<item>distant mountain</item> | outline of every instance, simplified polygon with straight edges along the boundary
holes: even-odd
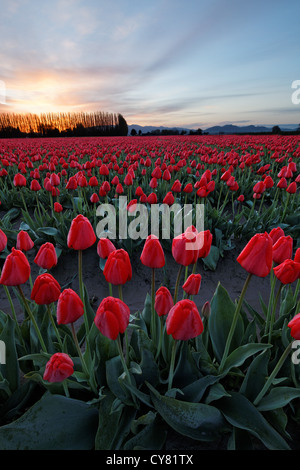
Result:
[[[263,133],[267,133],[271,132],[274,125],[269,125],[263,126],[257,125],[239,126],[231,124],[227,124],[222,126],[214,126],[207,128],[202,128],[203,132],[208,133],[211,135],[218,134],[240,134]],[[166,130],[177,131],[180,133],[183,131],[188,134],[193,131],[197,130],[183,127],[174,127],[152,126],[142,126],[137,124],[133,124],[128,126],[128,134],[130,134],[133,128],[138,134],[139,131],[143,134],[154,132],[157,130],[162,131]],[[294,131],[298,128],[299,124],[276,124],[284,131]]]
[[[209,132],[209,134],[217,134],[222,133],[227,134],[248,133],[252,133],[269,132],[273,129],[268,127],[262,126],[256,126],[252,125],[246,126],[238,126],[230,124],[222,126],[215,126],[205,129],[205,132]]]

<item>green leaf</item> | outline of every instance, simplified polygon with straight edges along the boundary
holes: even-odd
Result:
[[[223,370],[224,374],[229,372],[232,368],[241,366],[248,358],[261,351],[273,347],[269,344],[257,343],[248,343],[250,344],[243,345],[239,347],[228,356],[225,362]]]
[[[167,436],[167,432],[161,423],[153,422],[146,426],[137,434],[126,442],[124,446],[124,450],[137,450],[135,449],[144,450],[151,450],[155,449],[159,450],[163,448]]]
[[[282,437],[268,422],[252,403],[245,397],[239,393],[235,392],[231,392],[231,398],[225,397],[218,401],[218,408],[220,409],[227,420],[231,425],[240,429],[247,431],[262,442],[269,450],[290,450],[290,448],[286,442]]]
[[[94,446],[94,441],[98,423],[98,411],[90,407],[84,402],[76,399],[72,399],[59,395],[54,395],[47,393],[17,420],[4,426],[0,427],[0,448],[3,450],[92,450]]]
[[[37,229],[37,232],[40,233],[50,236],[56,237],[59,233],[59,231],[54,227],[41,227]]]
[[[211,313],[209,317],[208,325],[213,348],[218,361],[221,361],[225,347],[227,337],[229,333],[236,307],[232,301],[226,289],[219,283],[211,302]],[[232,339],[230,352],[231,351],[235,350],[240,344],[244,334],[244,326],[242,317],[239,315],[234,334]]]
[[[257,407],[258,410],[263,411],[267,411],[282,408],[292,401],[292,400],[300,397],[300,390],[296,388],[288,387],[276,387],[271,390],[269,394],[262,398]]]
[[[180,401],[176,399],[160,395],[150,384],[147,384],[151,392],[152,400],[156,409],[169,426],[173,428],[176,432],[196,440],[205,441],[213,441],[219,438],[222,433],[228,431],[229,429],[220,411],[216,408],[210,405]]]
[[[15,341],[15,324],[13,319],[8,315],[7,316],[6,323],[0,335],[0,340],[4,342],[5,348],[5,364],[1,364],[0,367],[3,377],[7,379],[11,392],[15,391],[19,385],[19,377],[20,373],[17,353]]]
[[[270,350],[264,350],[261,354],[257,355],[252,361],[248,369],[245,377],[240,389],[240,392],[247,397],[250,401],[254,401],[257,396],[265,384],[266,378],[268,375],[268,365],[270,358]]]
[[[220,251],[217,247],[212,245],[211,248],[209,255],[205,258],[202,259],[204,266],[208,269],[212,271],[215,271],[219,260],[220,255]]]

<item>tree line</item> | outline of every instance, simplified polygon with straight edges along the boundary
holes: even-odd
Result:
[[[20,113],[0,113],[0,138],[40,137],[80,136],[122,136],[128,134],[128,126],[124,117],[120,114],[103,112],[100,111],[87,113],[86,112],[64,113],[65,112],[36,114],[28,113],[24,114]]]

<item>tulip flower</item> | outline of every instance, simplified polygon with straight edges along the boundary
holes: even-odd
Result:
[[[34,300],[36,304],[41,305],[47,305],[57,301],[59,297],[61,292],[61,288],[59,284],[56,280],[50,273],[45,273],[38,276],[35,281],[33,287],[31,294],[31,300]]]
[[[47,362],[43,377],[43,379],[51,383],[56,383],[63,382],[67,378],[71,376],[74,372],[74,364],[70,356],[64,353],[56,353],[52,355],[52,356],[48,362]]]
[[[145,242],[142,253],[140,259],[142,264],[150,268],[162,268],[165,264],[165,257],[164,252],[158,237],[152,234],[148,236]]]
[[[167,334],[172,335],[173,339],[185,341],[196,337],[200,335],[203,331],[203,323],[196,305],[194,302],[188,299],[183,299],[175,304],[171,309],[166,319],[166,328]]]
[[[61,213],[63,211],[63,207],[62,206],[59,202],[55,202],[54,205],[54,211],[57,213]]]
[[[5,233],[0,229],[0,253],[6,248],[7,244],[7,237]]]
[[[130,310],[128,306],[120,299],[110,296],[103,299],[98,308],[96,314],[94,321],[96,326],[102,334],[112,340],[116,340],[119,334],[120,333],[124,333],[129,323],[130,314]]]
[[[206,258],[209,254],[211,249],[212,241],[213,237],[209,229],[205,231],[201,232],[198,233],[196,242],[198,250],[198,258]]]
[[[287,326],[291,329],[290,335],[296,340],[300,340],[300,312],[293,317],[293,318],[288,324]]]
[[[272,251],[273,260],[275,263],[280,264],[287,259],[291,259],[292,258],[293,248],[293,240],[291,236],[281,236],[273,245],[273,253]]]
[[[72,289],[68,288],[69,289],[65,289],[60,293],[57,304],[57,325],[64,324],[75,323],[78,319],[84,315],[84,306],[82,301],[78,294]]]
[[[27,282],[30,276],[30,272],[31,272],[29,263],[25,255],[22,251],[12,248],[11,253],[7,257],[4,264],[0,280],[0,284],[8,286],[18,286]]]
[[[202,319],[195,303],[188,299],[184,299],[174,304],[168,314],[166,320],[166,330],[167,334],[172,336],[174,341],[173,343],[170,363],[168,383],[168,389],[171,389],[172,385],[177,344],[177,340],[187,341],[200,335],[204,330]]]
[[[275,227],[277,228],[274,228],[270,231],[269,236],[271,237],[273,244],[274,245],[280,237],[285,236],[284,230],[280,227]]]
[[[110,253],[107,259],[104,269],[103,273],[105,277],[106,281],[114,285],[123,285],[132,278],[132,269],[130,259],[128,253],[123,249],[118,249]]]
[[[116,248],[114,244],[112,243],[110,239],[106,238],[100,238],[97,245],[97,252],[98,256],[102,259],[107,259],[110,253],[116,250]]]
[[[161,286],[157,291],[155,295],[155,310],[159,317],[167,315],[174,304],[173,302],[173,298],[168,288],[164,286]]]
[[[67,242],[69,248],[76,250],[84,250],[90,247],[94,244],[96,240],[96,236],[94,232],[93,228],[88,218],[80,214],[75,218],[73,219],[71,225],[70,229],[68,233]]]
[[[191,274],[187,279],[185,282],[182,287],[185,292],[189,295],[197,295],[199,291],[201,283],[201,275],[199,274]]]
[[[28,232],[21,230],[17,235],[17,239],[16,248],[24,252],[30,251],[33,248],[34,244],[34,243],[28,233]]]
[[[259,277],[265,277],[271,272],[273,258],[272,257],[272,250],[273,244],[271,238],[266,231],[265,233],[259,233],[253,236],[237,258],[237,262],[249,273],[255,275]]]
[[[294,282],[298,279],[300,278],[300,263],[290,259],[287,259],[277,266],[273,268],[274,273],[277,278],[283,284],[290,284]]]
[[[57,254],[55,248],[53,244],[49,242],[46,242],[40,247],[34,261],[37,265],[43,269],[45,269],[49,270],[53,267],[57,265],[58,260],[57,258]]]

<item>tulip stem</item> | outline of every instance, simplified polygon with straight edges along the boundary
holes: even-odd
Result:
[[[168,389],[169,391],[172,387],[173,380],[174,374],[175,359],[176,355],[177,342],[178,341],[174,340],[171,353],[171,358],[169,374],[168,383]]]
[[[63,350],[63,345],[57,328],[52,314],[50,309],[50,305],[48,303],[47,308],[48,314],[57,338],[61,349],[62,352]]]
[[[287,193],[287,195],[284,211],[282,217],[281,222],[283,222],[285,218],[287,210],[290,197],[290,193]]]
[[[155,358],[155,362],[157,360],[161,350],[163,334],[164,325],[163,320],[163,316],[160,316],[160,331],[159,342]]]
[[[234,314],[233,319],[229,333],[227,339],[222,359],[219,368],[219,373],[222,373],[226,359],[227,359],[231,344],[232,339],[235,331],[236,326],[243,302],[249,283],[253,274],[249,273],[242,290],[236,309]]]
[[[44,352],[47,353],[47,349],[46,347],[43,339],[38,326],[34,317],[30,309],[27,301],[23,292],[22,288],[19,286],[17,286],[20,294],[25,306],[27,312],[35,329],[39,340],[41,345]]]
[[[177,277],[176,282],[174,296],[174,305],[177,301],[178,292],[180,280],[182,273],[183,269],[183,265],[180,265],[180,266]]]
[[[120,337],[120,333],[117,338],[117,345],[120,358],[123,366],[124,372],[127,378],[129,385],[132,386],[132,383],[129,371],[125,360],[122,347]],[[136,400],[135,396],[131,393],[133,400],[136,406]]]
[[[96,387],[96,386],[91,383],[91,374],[90,374],[84,359],[78,340],[74,325],[75,324],[71,323],[71,329],[72,335],[75,345],[77,351],[82,365],[83,370],[86,375],[90,385],[92,389],[96,396],[98,393]]]
[[[273,271],[273,269],[272,267],[270,274],[271,289],[268,306],[266,318],[265,331],[265,336],[268,332],[269,328],[270,317],[271,313],[271,307],[274,301],[274,294],[276,282],[276,278]]]
[[[4,289],[9,302],[12,313],[13,318],[15,322],[15,325],[18,331],[18,333],[23,344],[24,346],[24,342],[20,328],[17,318],[15,310],[10,293],[8,288],[6,285],[2,285]],[[1,275],[1,268],[0,270],[0,277]]]
[[[290,343],[285,350],[282,355],[278,362],[274,368],[271,374],[268,378],[264,386],[256,398],[253,403],[256,407],[269,389],[274,379],[284,363],[291,349],[293,343]]]
[[[78,250],[78,274],[79,282],[80,296],[84,306],[84,320],[86,332],[86,336],[88,336],[89,330],[89,328],[87,316],[85,303],[84,292],[83,282],[82,273],[82,250]]]
[[[273,329],[273,325],[275,320],[275,316],[277,304],[280,297],[281,292],[284,285],[285,284],[281,283],[277,292],[277,294],[273,304],[272,314],[270,319],[269,332],[268,341],[270,344],[272,335]]]
[[[154,343],[156,343],[156,339],[155,322],[156,318],[155,317],[155,268],[152,268],[152,273],[151,292],[151,336]]]

